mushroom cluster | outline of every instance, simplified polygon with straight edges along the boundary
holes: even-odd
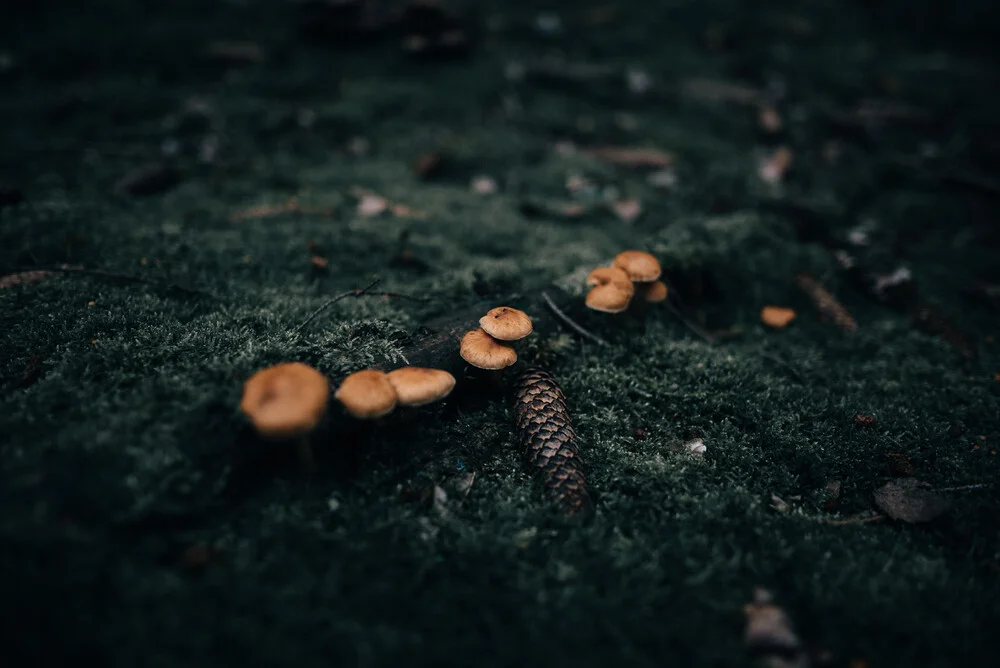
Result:
[[[586,306],[593,310],[608,313],[619,313],[627,310],[636,294],[645,302],[659,302],[667,299],[668,289],[665,283],[659,280],[662,272],[659,262],[653,255],[643,251],[629,250],[619,253],[609,267],[597,267],[587,276],[587,284],[591,288],[586,297]]]
[[[361,370],[346,376],[333,396],[351,416],[361,419],[377,419],[390,413],[398,406],[422,406],[444,398],[449,395],[456,383],[454,376],[445,370],[417,367],[404,367],[387,373],[374,369]]]
[[[491,309],[479,320],[480,328],[468,332],[463,336],[460,346],[460,354],[463,360],[475,367],[486,370],[497,371],[515,364],[518,358],[516,349],[509,343],[526,337],[534,331],[531,318],[523,311],[507,306],[502,306]]]

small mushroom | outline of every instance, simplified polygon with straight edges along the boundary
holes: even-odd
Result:
[[[257,433],[264,438],[271,440],[286,440],[297,439],[300,458],[308,470],[313,466],[312,452],[308,437],[318,424],[325,413],[329,394],[329,385],[325,376],[317,370],[302,363],[295,362],[279,364],[256,372],[245,383],[239,409],[249,417]]]
[[[613,266],[624,270],[633,282],[642,283],[657,281],[662,273],[661,267],[657,259],[647,252],[635,250],[628,250],[618,254],[614,259]]]
[[[352,373],[344,379],[334,395],[348,413],[354,417],[361,419],[372,419],[384,416],[393,411],[397,403],[397,397],[396,392],[386,373],[377,370],[369,369]]]
[[[608,313],[619,313],[624,311],[628,308],[632,295],[611,282],[603,285],[599,285],[591,289],[587,295],[585,302],[587,307],[593,310]]]
[[[482,329],[495,340],[506,341],[520,340],[532,333],[533,327],[531,319],[525,312],[511,307],[503,306],[491,309],[479,321]]]
[[[586,285],[591,286],[597,286],[601,285],[612,284],[626,292],[631,296],[634,292],[635,287],[629,274],[624,270],[618,267],[598,267],[588,274]]]
[[[515,364],[517,360],[517,353],[514,348],[498,341],[493,338],[482,329],[468,331],[461,340],[460,349],[460,355],[466,362],[475,367],[487,370],[499,370]]]
[[[452,374],[444,370],[418,367],[404,367],[390,372],[386,375],[396,394],[399,405],[413,407],[422,406],[444,398],[455,388],[456,380]]]
[[[661,302],[667,299],[669,291],[667,285],[661,281],[657,281],[650,283],[642,284],[640,288],[641,295],[644,301],[648,303],[654,303]]]

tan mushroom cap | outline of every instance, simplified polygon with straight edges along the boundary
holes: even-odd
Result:
[[[475,367],[488,370],[498,370],[513,365],[517,360],[517,354],[514,348],[495,340],[482,329],[468,331],[464,336],[460,345],[460,355],[466,362]]]
[[[455,388],[456,380],[452,374],[444,370],[418,367],[404,367],[387,373],[388,379],[395,391],[399,405],[407,406],[422,406],[444,398]]]
[[[484,331],[495,339],[503,341],[519,340],[531,334],[533,327],[531,319],[525,312],[511,307],[501,306],[492,309],[478,321]]]
[[[362,419],[371,419],[380,417],[392,412],[397,403],[397,395],[386,373],[376,370],[370,369],[356,372],[351,374],[344,379],[334,396],[344,407],[347,412],[354,417]]]
[[[598,267],[588,274],[586,285],[592,286],[604,285],[610,283],[629,293],[630,295],[634,293],[634,286],[629,275],[625,270],[618,267]]]
[[[591,289],[586,298],[586,306],[593,310],[609,313],[618,313],[626,310],[631,300],[631,294],[622,290],[614,284],[608,283],[609,284],[599,285]]]
[[[329,385],[325,376],[317,370],[302,363],[295,362],[275,365],[256,372],[245,383],[239,409],[249,417],[256,431],[263,437],[277,439],[291,438],[305,435],[314,429],[325,414],[329,392]]]
[[[661,302],[667,299],[669,291],[667,285],[661,281],[656,281],[652,283],[643,284],[642,289],[642,296],[645,301],[650,303]]]
[[[661,274],[661,267],[657,259],[652,255],[643,251],[629,250],[616,255],[612,265],[622,269],[627,272],[632,281],[639,282],[651,282],[657,280]]]

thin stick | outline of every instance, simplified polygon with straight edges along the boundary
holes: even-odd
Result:
[[[607,345],[606,341],[588,331],[581,326],[559,309],[547,293],[543,291],[541,295],[546,304],[559,320],[582,337],[590,340],[600,345]]]
[[[875,515],[864,517],[857,517],[841,520],[823,520],[824,524],[839,526],[869,523],[885,519],[885,516],[880,514],[875,514]]]
[[[85,269],[76,267],[58,266],[54,267],[42,267],[37,270],[68,274],[77,274],[126,282],[130,283],[143,284],[192,295],[214,298],[215,296],[208,292],[175,284],[146,278],[141,276],[100,270]]]
[[[709,344],[714,344],[714,340],[712,336],[681,313],[680,310],[670,303],[670,299],[668,298],[665,303],[666,307],[689,329],[699,337]]]
[[[357,288],[343,292],[331,298],[324,303],[309,316],[297,327],[292,332],[299,332],[313,320],[328,308],[337,302],[351,296],[360,297],[369,294],[369,290],[380,282],[381,278],[376,278],[364,288]],[[385,296],[403,296],[390,293],[381,293]]]
[[[932,489],[936,492],[943,492],[962,491],[982,489],[991,487],[991,485],[987,483],[982,483],[978,484],[974,484]]]

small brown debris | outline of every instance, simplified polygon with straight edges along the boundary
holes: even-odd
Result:
[[[747,623],[744,635],[744,642],[749,650],[772,666],[776,666],[804,668],[809,663],[800,640],[793,629],[791,620],[785,611],[774,603],[772,594],[762,587],[754,590],[753,600],[743,607]]]
[[[891,474],[897,477],[911,477],[915,475],[915,470],[909,458],[904,454],[900,452],[890,452],[885,455]]]
[[[627,199],[614,202],[611,207],[617,217],[627,223],[631,223],[642,214],[642,207],[640,202],[636,199]]]
[[[294,198],[290,198],[282,204],[270,204],[258,205],[239,210],[230,215],[230,222],[238,222],[242,220],[271,217],[298,210],[297,202]]]
[[[388,201],[382,197],[371,193],[367,193],[362,195],[357,204],[357,213],[361,216],[366,218],[375,217],[382,214],[388,209],[389,205]]]
[[[726,81],[700,78],[693,78],[681,82],[681,91],[684,96],[696,100],[708,102],[720,102],[757,107],[767,103],[768,97],[764,92],[750,86]]]
[[[443,164],[443,156],[441,152],[437,151],[432,151],[420,155],[414,163],[414,171],[420,177],[425,179],[430,178],[436,174],[441,168]]]
[[[0,289],[5,289],[20,285],[24,285],[44,280],[56,276],[61,276],[64,272],[48,270],[29,270],[0,276]],[[66,270],[82,269],[81,265],[60,264],[60,268]]]
[[[328,260],[321,256],[317,255],[313,255],[310,260],[312,267],[318,271],[326,271],[328,268]]]
[[[637,440],[645,440],[647,437],[647,433],[648,433],[646,429],[641,427],[635,427],[633,430],[633,437]]]
[[[846,333],[854,333],[857,329],[857,324],[849,312],[837,301],[835,297],[822,286],[810,275],[801,272],[796,278],[797,284],[813,301],[822,318],[831,320]]]
[[[786,174],[793,164],[793,155],[790,148],[783,146],[778,148],[770,155],[761,160],[758,167],[758,175],[765,182],[771,184],[777,184],[784,180]]]
[[[791,308],[775,306],[765,306],[760,313],[761,321],[766,325],[773,328],[785,328],[796,316],[796,312]]]
[[[879,509],[891,518],[910,523],[928,522],[941,516],[950,509],[951,503],[948,499],[930,490],[929,485],[914,478],[900,478],[887,483],[874,492],[874,500]]]
[[[854,418],[855,424],[863,428],[868,428],[872,427],[875,423],[875,417],[871,415],[857,414]]]
[[[839,508],[841,499],[842,483],[838,480],[831,480],[827,482],[825,489],[825,499],[823,503],[823,509],[828,512],[833,512]]]
[[[758,113],[758,126],[765,132],[771,134],[779,133],[783,128],[783,122],[779,113],[775,107],[768,105],[764,105],[759,108]]]
[[[613,146],[592,148],[584,153],[610,164],[632,168],[651,168],[664,169],[674,165],[674,156],[657,149],[649,148],[619,147]]]

